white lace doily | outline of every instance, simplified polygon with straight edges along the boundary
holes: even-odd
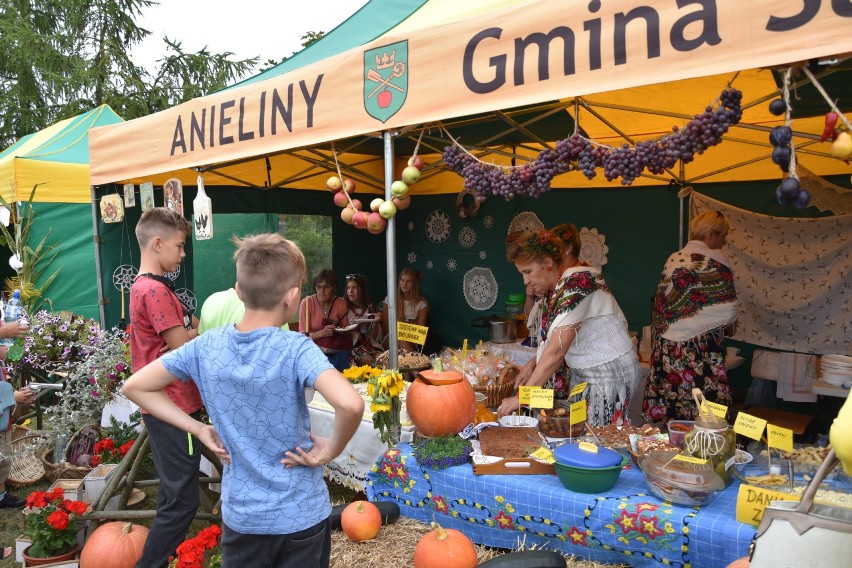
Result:
[[[520,231],[525,232],[536,231],[544,228],[544,224],[534,212],[525,211],[515,215],[510,223],[507,234]]]
[[[455,271],[457,268],[457,262],[454,258],[450,258],[447,262],[447,269],[450,271]]]
[[[181,268],[179,264],[178,267],[174,272],[165,272],[163,275],[164,277],[169,279],[175,282],[180,274],[181,270]]]
[[[434,210],[429,216],[426,221],[426,232],[429,240],[436,243],[440,243],[444,241],[449,237],[451,230],[451,220],[447,214],[439,210]]]
[[[485,250],[481,250],[479,253],[479,257],[481,260],[485,260],[487,258],[487,254]]]
[[[182,304],[188,308],[190,312],[195,313],[197,307],[197,303],[194,294],[191,290],[184,288],[176,289],[175,291]]]
[[[593,267],[600,268],[608,262],[606,255],[609,249],[605,242],[605,235],[599,234],[596,228],[589,229],[584,226],[580,231],[581,248],[580,249],[579,259],[583,262],[587,263]]]
[[[469,248],[473,247],[476,243],[477,237],[476,232],[470,227],[465,227],[460,230],[458,237],[459,243],[465,248]]]
[[[115,288],[120,291],[125,290],[130,290],[131,287],[138,273],[138,269],[132,265],[120,265],[115,270],[113,274],[113,283]]]
[[[490,268],[478,267],[474,267],[467,272],[464,277],[464,296],[469,305],[474,309],[480,311],[490,309],[495,303],[498,293],[498,284]]]
[[[433,266],[433,261],[430,259],[426,261],[426,266],[428,269],[432,269],[434,265]]]
[[[490,215],[488,215],[483,218],[483,224],[486,228],[490,228],[493,227],[494,223],[494,218]]]
[[[412,251],[408,253],[407,257],[408,263],[412,264],[416,263],[417,259],[417,253],[416,253]]]

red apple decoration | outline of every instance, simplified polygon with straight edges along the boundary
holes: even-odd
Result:
[[[383,201],[378,209],[378,213],[385,219],[389,219],[393,218],[396,214],[397,210],[397,206],[393,202],[393,200],[389,201]]]
[[[352,223],[356,228],[363,229],[367,228],[368,215],[364,212],[359,210],[354,213],[352,219]]]
[[[384,217],[383,218],[379,212],[372,212],[368,215],[367,224],[367,228],[370,233],[375,234],[381,233],[385,229],[387,222]]]
[[[419,179],[421,175],[420,170],[413,166],[409,166],[404,168],[401,174],[402,181],[409,185],[416,183]]]
[[[377,103],[379,107],[383,109],[389,107],[392,101],[393,95],[389,90],[385,89],[377,95]]]
[[[425,164],[423,160],[419,155],[415,155],[408,159],[407,165],[416,168],[421,171]]]
[[[347,194],[341,191],[339,191],[333,194],[333,203],[339,207],[345,207],[348,205],[349,201]]]
[[[355,182],[349,178],[345,178],[342,183],[342,190],[348,193],[352,193],[354,190],[356,186]]]
[[[363,209],[362,202],[358,199],[352,199],[351,202],[351,207],[353,207],[356,211],[360,211]]]
[[[341,190],[343,186],[342,182],[339,177],[335,176],[328,177],[328,179],[326,184],[329,190],[333,192],[337,192]]]
[[[411,197],[407,195],[403,197],[393,197],[391,201],[396,206],[397,210],[402,210],[406,209],[410,206],[411,202]]]
[[[371,211],[376,212],[378,212],[380,207],[384,201],[382,198],[376,198],[371,201],[370,206]]]
[[[356,210],[350,207],[344,207],[342,210],[340,215],[341,219],[344,223],[352,225],[353,223],[353,217],[356,212]]]
[[[408,184],[400,180],[392,182],[390,190],[391,194],[395,197],[405,197],[408,193],[409,189]]]

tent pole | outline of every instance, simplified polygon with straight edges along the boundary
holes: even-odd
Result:
[[[391,369],[398,369],[397,313],[398,309],[397,303],[396,266],[396,245],[395,241],[396,217],[391,217],[388,221],[386,229],[386,280],[387,290],[389,362]],[[387,130],[382,132],[383,146],[384,172],[384,184],[385,200],[392,200],[390,188],[394,178],[394,155],[393,138],[394,134]]]
[[[98,305],[100,325],[102,329],[106,328],[105,304],[106,298],[105,298],[102,274],[101,257],[101,237],[99,233],[97,217],[97,203],[95,186],[90,186],[91,192],[91,201],[93,230],[92,230],[95,252],[95,261],[96,277],[98,297]]]

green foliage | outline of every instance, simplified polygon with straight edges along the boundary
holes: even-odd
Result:
[[[279,233],[299,246],[306,259],[308,278],[302,290],[303,295],[313,294],[313,289],[310,284],[312,277],[321,270],[332,266],[332,243],[331,218],[327,216],[305,215],[279,215]]]
[[[467,462],[472,448],[469,440],[457,436],[440,436],[419,441],[414,445],[413,454],[419,464],[434,469],[442,469]]]

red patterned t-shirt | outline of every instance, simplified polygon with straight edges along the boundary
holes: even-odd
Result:
[[[164,284],[152,278],[140,276],[131,287],[130,296],[130,318],[132,329],[130,340],[132,369],[135,372],[159,357],[162,349],[167,345],[161,333],[177,326],[184,326],[183,308],[175,294]],[[195,384],[191,380],[186,382],[175,381],[163,390],[175,404],[187,413],[191,413],[200,409],[202,405],[201,397]]]

